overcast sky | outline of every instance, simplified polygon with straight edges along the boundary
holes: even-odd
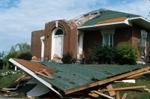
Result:
[[[77,17],[81,15],[90,11],[102,8],[127,12],[141,15],[145,17],[147,16],[149,11],[150,11],[150,1],[148,0],[0,0],[0,48],[0,52],[3,51],[8,51],[12,45],[14,45],[17,43],[21,43],[25,42],[30,43],[31,39],[31,32],[35,30],[45,29],[44,28],[44,24],[49,21],[53,20],[62,19],[69,19]]]

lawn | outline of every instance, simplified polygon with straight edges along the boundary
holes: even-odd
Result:
[[[23,73],[20,71],[6,70],[0,70],[0,88],[9,87],[10,86],[14,83],[16,79],[20,77]]]
[[[136,79],[136,83],[135,84],[123,83],[113,83],[113,87],[124,87],[133,86],[137,86],[146,85],[148,89],[149,88],[150,90],[150,74],[146,74],[148,75],[144,75],[139,78]],[[121,90],[120,95],[124,95],[122,94],[127,93],[127,99],[150,99],[150,93],[146,92],[148,91],[140,90],[133,90],[131,91],[122,91]]]

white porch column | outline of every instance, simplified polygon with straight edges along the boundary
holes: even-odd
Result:
[[[41,61],[44,61],[44,46],[45,48],[44,41],[45,37],[43,36],[39,39],[41,39]]]
[[[80,31],[78,31],[78,53],[77,58],[79,59],[83,58],[81,57],[83,54],[83,41],[84,33]]]

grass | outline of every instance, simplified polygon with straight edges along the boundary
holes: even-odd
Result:
[[[148,86],[146,87],[150,89],[150,74],[146,74],[148,75],[141,76],[140,78],[136,79],[136,83],[135,84],[123,83],[113,83],[113,87],[121,87],[136,86],[142,86],[143,85]],[[146,92],[148,91],[140,90],[131,90],[133,91],[129,90],[131,91],[128,90],[126,91],[120,91],[120,93],[121,97],[124,93],[127,93],[127,99],[150,99],[150,93]]]
[[[0,88],[8,87],[12,85],[13,83],[14,85],[15,80],[21,76],[22,74],[22,72],[18,72],[15,74],[10,74],[2,77],[1,75],[0,78]],[[14,71],[12,70],[0,70],[0,74],[3,73],[10,71],[9,72]]]

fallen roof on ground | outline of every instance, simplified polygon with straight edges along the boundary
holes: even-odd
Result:
[[[98,65],[93,65],[69,64],[61,64],[49,62],[41,62],[41,64],[42,64],[49,68],[56,70],[55,72],[51,73],[51,74],[53,77],[53,79],[49,79],[43,76],[36,74],[34,71],[28,72],[29,68],[24,66],[24,65],[27,65],[20,62],[24,60],[20,60],[10,59],[10,63],[11,62],[27,73],[35,78],[39,81],[44,84],[48,87],[50,87],[45,84],[48,84],[53,85],[49,88],[58,93],[55,89],[51,87],[53,86],[66,94],[68,94],[72,93],[86,89],[93,87],[98,86],[115,81],[116,80],[123,79],[131,76],[135,74],[150,70],[150,66],[138,65]],[[43,80],[41,80],[37,79],[39,78]],[[45,83],[41,82],[43,81],[47,83]],[[30,62],[31,64],[34,62]]]

